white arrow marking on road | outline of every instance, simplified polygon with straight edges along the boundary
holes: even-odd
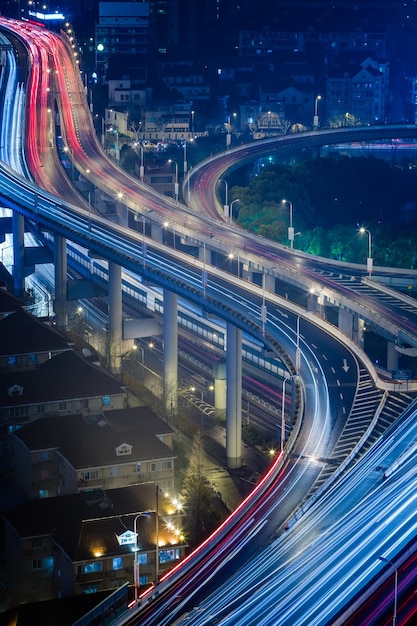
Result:
[[[284,312],[277,308],[276,310],[282,317],[287,318],[288,318],[288,314]]]
[[[347,366],[347,362],[346,359],[343,359],[343,364],[342,369],[346,372],[350,369],[348,365]]]

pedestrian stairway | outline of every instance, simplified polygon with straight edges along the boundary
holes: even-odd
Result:
[[[352,408],[348,418],[330,456],[323,460],[323,468],[308,495],[307,499],[323,487],[340,467],[346,467],[361,458],[381,436],[409,406],[415,400],[416,394],[404,392],[389,393],[376,388],[369,374],[365,368],[360,368],[358,388]]]

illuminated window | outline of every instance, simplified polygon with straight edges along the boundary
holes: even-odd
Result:
[[[118,570],[123,568],[123,559],[120,557],[115,557],[117,558],[113,558],[112,565],[112,569],[114,570]]]
[[[94,561],[89,563],[85,563],[83,567],[83,573],[85,574],[97,572],[101,572],[102,570],[102,562],[100,561]]]
[[[179,549],[170,549],[168,550],[160,550],[159,553],[159,559],[160,563],[165,563],[174,561],[179,559],[180,557],[180,553]]]

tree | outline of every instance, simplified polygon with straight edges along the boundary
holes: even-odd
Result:
[[[184,474],[183,488],[181,494],[181,498],[183,502],[186,513],[185,529],[188,542],[192,546],[197,545],[216,528],[220,520],[220,516],[218,512],[214,507],[214,493],[210,484],[205,476],[204,457],[204,447],[200,430],[194,437],[188,467]]]

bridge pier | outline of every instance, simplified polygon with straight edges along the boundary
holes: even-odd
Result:
[[[66,329],[68,321],[67,316],[67,256],[66,239],[58,235],[54,235],[54,267],[55,293],[54,310],[58,327]]]
[[[387,343],[387,370],[391,372],[399,370],[399,353],[396,349],[396,343],[389,341]]]
[[[223,417],[226,413],[226,361],[220,361],[215,363],[213,368],[214,386],[214,393],[215,411],[216,417]]]
[[[354,341],[363,349],[364,343],[364,330],[365,322],[360,316],[345,309],[338,308],[338,328],[351,339]]]
[[[108,305],[109,335],[109,357],[110,367],[113,372],[118,373],[121,367],[122,353],[122,300],[121,277],[121,266],[113,262],[109,262]]]
[[[178,394],[178,316],[177,308],[178,300],[177,295],[165,288],[163,294],[163,387],[163,396],[166,415],[170,418],[177,412]]]
[[[226,460],[228,469],[235,469],[241,467],[242,443],[242,417],[241,413],[242,403],[242,331],[229,323],[227,325],[227,349],[226,372],[227,379],[226,386]]]
[[[12,220],[13,242],[13,249],[14,267],[13,272],[14,290],[17,297],[22,298],[25,290],[25,282],[24,261],[25,257],[24,238],[24,229],[25,231],[24,217],[16,211],[13,211]]]

